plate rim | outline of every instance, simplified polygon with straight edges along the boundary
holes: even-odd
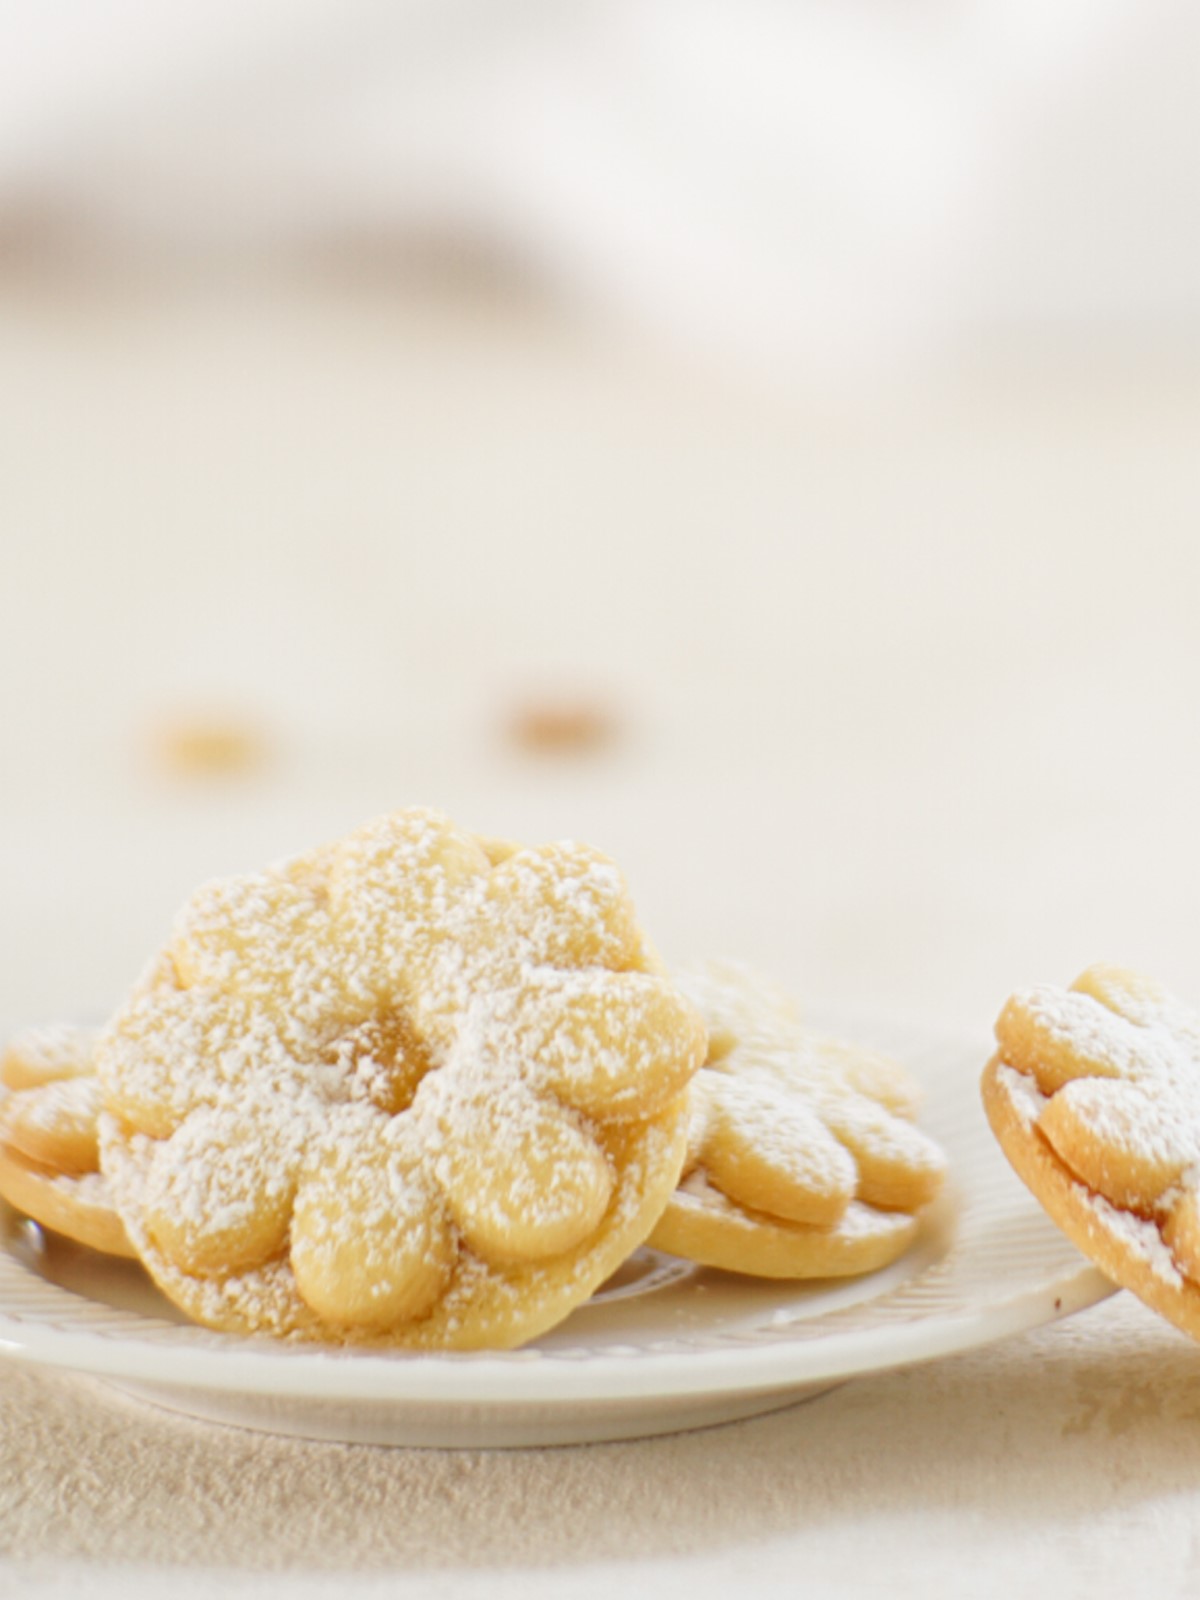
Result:
[[[1002,1340],[1084,1310],[1118,1292],[1118,1287],[1081,1257],[1078,1269],[1068,1277],[965,1312],[798,1341],[695,1351],[638,1351],[631,1356],[593,1354],[549,1360],[539,1351],[428,1354],[400,1351],[384,1354],[346,1350],[257,1350],[240,1340],[226,1348],[198,1344],[158,1345],[136,1338],[40,1327],[36,1343],[12,1337],[13,1318],[0,1314],[0,1355],[83,1376],[170,1386],[179,1390],[232,1393],[302,1400],[368,1400],[382,1404],[487,1404],[493,1407],[772,1391],[924,1363]]]

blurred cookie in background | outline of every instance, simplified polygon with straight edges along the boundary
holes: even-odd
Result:
[[[568,693],[530,694],[514,702],[505,721],[505,740],[511,748],[532,755],[570,756],[587,755],[609,748],[620,742],[623,730],[621,715],[612,704],[599,695]]]
[[[215,708],[208,710],[181,707],[158,716],[146,730],[142,743],[156,773],[177,780],[217,780],[260,771],[269,764],[273,753],[272,742],[261,723],[249,714]]]

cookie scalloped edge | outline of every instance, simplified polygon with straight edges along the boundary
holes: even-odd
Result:
[[[989,1060],[981,1078],[981,1095],[988,1122],[1010,1165],[1065,1236],[1109,1277],[1194,1339],[1200,1340],[1200,1287],[1181,1274],[1155,1222],[1119,1209],[1083,1184],[1051,1149],[1036,1127],[1029,1110],[1019,1106],[1004,1074],[1022,1078],[1022,1091],[1033,1100],[1042,1098],[1036,1085],[997,1055]]]
[[[40,1225],[78,1245],[112,1256],[137,1258],[124,1227],[113,1206],[99,1173],[87,1174],[82,1178],[53,1173],[25,1160],[17,1153],[0,1145],[0,1194],[8,1205]]]

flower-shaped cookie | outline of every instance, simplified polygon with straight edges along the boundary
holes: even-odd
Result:
[[[0,1195],[13,1207],[58,1233],[98,1251],[125,1256],[133,1254],[109,1195],[107,1183],[99,1171],[97,1128],[100,1095],[93,1069],[94,1032],[87,1029],[59,1026],[27,1030],[9,1041],[0,1060],[0,1082],[8,1092],[0,1103]]]
[[[1200,1016],[1149,978],[1113,966],[1099,965],[1087,969],[1068,991],[1044,985],[1019,992],[1008,1000],[995,1026],[999,1050],[983,1073],[983,1099],[991,1126],[1015,1170],[1070,1239],[1112,1277],[1196,1337],[1200,1337]]]
[[[717,969],[679,979],[711,1030],[708,1060],[692,1087],[693,1112],[683,1181],[649,1240],[658,1248],[713,1266],[759,1276],[796,1278],[858,1274],[882,1266],[900,1254],[916,1233],[915,1211],[934,1197],[945,1173],[944,1155],[914,1124],[916,1090],[905,1072],[887,1058],[815,1035],[800,1025],[790,1003],[763,982],[735,969]]]
[[[107,1109],[101,1120],[102,1161],[136,1250],[164,1291],[195,1319],[221,1329],[434,1348],[504,1347],[522,1342],[562,1319],[643,1240],[677,1179],[686,1137],[686,1088],[706,1049],[703,1022],[653,966],[619,872],[598,853],[572,843],[525,850],[475,839],[435,813],[409,809],[370,823],[336,845],[280,868],[203,888],[183,910],[166,951],[104,1033],[96,1053]]]

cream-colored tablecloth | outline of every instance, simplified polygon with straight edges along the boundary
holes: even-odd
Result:
[[[428,800],[493,833],[592,839],[622,861],[656,941],[674,958],[723,951],[767,968],[807,997],[969,1030],[981,1043],[1007,990],[1106,958],[1143,966],[1200,1000],[1198,394],[1196,366],[1174,352],[1001,352],[913,389],[831,408],[810,394],[752,394],[700,382],[511,305],[465,307],[305,289],[110,289],[0,293],[0,760],[0,1026],[105,1013],[195,880],[288,852],[393,805]],[[63,1377],[0,1366],[0,1595],[244,1594],[269,1581],[294,1594],[601,1594],[625,1584],[661,1595],[995,1593],[1046,1583],[1061,1593],[1200,1593],[1200,1352],[1124,1296],[1063,1325],[918,1369],[869,1378],[788,1412],[707,1433],[561,1452],[397,1453],[277,1440],[180,1421]],[[155,758],[155,729],[213,709],[263,728],[267,756],[257,769],[202,782]],[[515,708],[562,697],[600,702],[619,724],[611,745],[571,757],[524,753],[506,735]]]
[[[751,1422],[652,1440],[547,1451],[427,1452],[305,1443],[216,1428],[165,1415],[73,1382],[13,1369],[0,1386],[5,1454],[0,1483],[8,1595],[255,1594],[268,1582],[297,1595],[606,1596],[630,1587],[676,1600],[737,1590],[852,1596],[1033,1593],[1190,1595],[1200,1589],[1195,1510],[1200,1493],[1200,1352],[1125,1298],[1037,1334],[918,1369],[857,1381],[815,1400]]]

